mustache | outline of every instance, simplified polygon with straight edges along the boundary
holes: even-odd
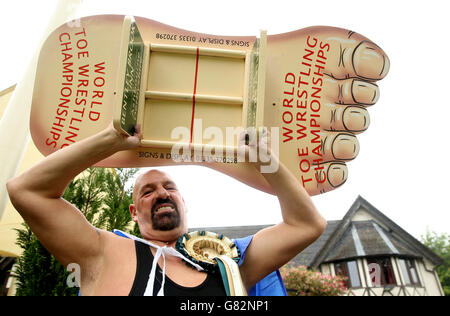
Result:
[[[170,199],[171,198],[163,199],[159,198],[155,203],[153,206],[151,211],[153,215],[155,213],[157,208],[162,205],[164,204],[168,204],[172,205],[176,212],[178,213],[178,208],[175,202]]]

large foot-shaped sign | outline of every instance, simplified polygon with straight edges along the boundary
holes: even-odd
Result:
[[[266,100],[273,107],[266,110],[271,113],[267,115],[267,126],[280,126],[280,156],[312,195],[327,192],[343,184],[347,179],[348,172],[345,162],[353,160],[359,154],[359,145],[356,135],[367,130],[371,121],[367,108],[378,101],[380,94],[376,81],[385,77],[389,70],[389,59],[379,47],[366,38],[356,33],[341,29],[326,27],[312,27],[295,32],[271,37],[268,46],[269,60],[267,72],[271,74],[266,84],[274,89],[267,89]]]
[[[139,167],[193,164],[206,166],[227,174],[256,188],[270,192],[270,188],[262,175],[249,163],[242,163],[223,154],[238,147],[240,129],[265,126],[271,130],[272,143],[281,161],[295,176],[311,195],[327,192],[342,185],[348,176],[346,164],[358,155],[359,147],[356,135],[368,129],[370,119],[366,108],[376,103],[380,94],[376,81],[385,77],[389,69],[389,59],[379,47],[366,38],[356,33],[332,27],[312,27],[285,34],[256,37],[225,37],[189,32],[141,18],[130,24],[124,16],[95,16],[81,19],[79,25],[63,25],[52,33],[43,46],[39,60],[31,114],[31,133],[37,147],[45,156],[95,134],[108,126],[112,121],[126,129],[136,122],[143,127],[142,147],[134,151],[121,152],[98,164],[104,167]]]

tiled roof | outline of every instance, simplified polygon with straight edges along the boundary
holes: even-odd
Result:
[[[324,262],[331,262],[353,258],[361,257],[380,256],[394,256],[419,257],[417,254],[410,250],[407,246],[377,224],[376,222],[371,220],[365,221],[353,222],[337,242],[334,247],[329,253]]]

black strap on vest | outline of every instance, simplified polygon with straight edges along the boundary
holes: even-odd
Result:
[[[164,291],[165,296],[225,296],[226,294],[220,274],[208,274],[208,276],[202,284],[196,287],[190,288],[184,287],[177,284],[171,280],[166,276],[166,279]],[[137,261],[136,273],[133,285],[129,295],[132,296],[143,296],[145,292],[147,285],[153,261],[154,258],[149,246],[136,240],[135,242]],[[162,270],[157,266],[154,288],[154,295],[156,295],[160,289],[162,277]]]

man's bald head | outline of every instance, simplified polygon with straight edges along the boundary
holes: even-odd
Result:
[[[136,200],[141,192],[140,192],[144,185],[149,184],[147,183],[152,183],[152,180],[158,178],[158,176],[162,176],[168,179],[174,183],[175,185],[175,183],[172,179],[169,174],[160,170],[156,169],[153,169],[141,174],[136,178],[135,183],[133,189],[133,203],[137,204],[137,200]]]

